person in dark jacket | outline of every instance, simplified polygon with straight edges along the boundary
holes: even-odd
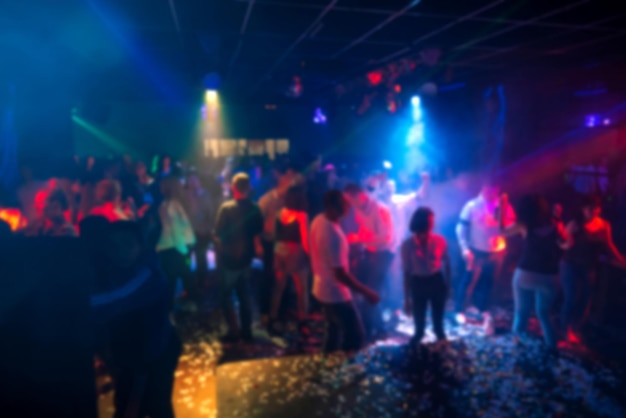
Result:
[[[181,351],[181,345],[169,317],[169,285],[161,270],[155,252],[143,245],[141,228],[136,222],[124,221],[107,224],[88,218],[81,225],[81,231],[94,255],[97,278],[91,298],[91,305],[95,328],[99,331],[98,346],[105,347],[109,354],[107,367],[113,371],[115,390],[115,418],[130,417],[173,418],[174,414],[171,400],[174,381],[174,374]]]

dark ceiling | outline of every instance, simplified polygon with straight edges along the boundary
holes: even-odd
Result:
[[[144,89],[146,80],[159,87],[160,94],[176,94],[177,89],[199,88],[204,75],[215,71],[221,75],[223,89],[238,97],[273,97],[282,95],[296,75],[302,80],[304,95],[326,95],[358,84],[368,72],[378,70],[403,77],[414,71],[427,78],[445,77],[449,83],[461,78],[529,69],[550,69],[601,63],[622,63],[625,57],[626,25],[626,5],[622,1],[576,0],[420,0],[63,0],[53,1],[11,2],[1,17],[0,51],[7,51],[16,57],[13,74],[24,75],[19,64],[28,63],[31,74],[40,72],[43,64],[65,71],[72,80],[99,86],[101,91],[122,95]],[[408,70],[398,75],[398,66],[409,63]],[[427,66],[425,51],[435,58]],[[46,59],[45,51],[55,51]]]

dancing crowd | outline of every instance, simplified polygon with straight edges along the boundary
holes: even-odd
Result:
[[[374,173],[362,178],[340,178],[334,165],[317,163],[301,166],[284,159],[272,169],[252,164],[238,166],[231,161],[220,171],[178,165],[165,156],[150,173],[145,163],[125,158],[98,170],[96,160],[88,158],[75,175],[37,181],[28,167],[22,171],[23,182],[17,190],[18,209],[0,202],[3,235],[31,237],[79,237],[96,271],[91,302],[94,317],[103,331],[97,343],[98,352],[115,375],[117,416],[137,416],[140,411],[153,417],[174,416],[170,400],[174,373],[181,348],[171,317],[172,310],[196,310],[204,298],[202,282],[210,267],[207,254],[210,250],[216,254],[218,301],[227,328],[224,343],[253,342],[254,311],[258,310],[261,325],[272,335],[284,333],[281,309],[291,280],[295,294],[296,316],[300,338],[308,338],[310,311],[320,310],[326,324],[323,352],[342,350],[352,352],[387,335],[381,309],[400,306],[416,323],[412,343],[418,345],[423,339],[429,305],[434,333],[443,344],[446,339],[444,320],[448,297],[454,283],[452,320],[459,326],[474,315],[489,323],[493,284],[500,278],[507,247],[506,237],[520,235],[524,240],[522,253],[512,279],[515,309],[513,332],[523,343],[533,305],[548,349],[556,349],[558,341],[578,332],[587,314],[594,276],[602,257],[626,269],[626,260],[613,243],[610,223],[601,217],[601,201],[593,195],[584,199],[575,218],[566,223],[561,218],[561,207],[550,203],[544,195],[530,194],[520,198],[514,208],[496,180],[484,181],[479,195],[464,205],[456,223],[456,243],[434,231],[439,208],[426,206],[432,191],[427,173],[415,179],[412,189],[400,195],[385,174]],[[458,244],[464,261],[463,272],[454,281],[450,247]],[[403,283],[403,304],[393,299],[391,289],[394,280]],[[559,327],[553,324],[553,313],[559,292],[562,298]],[[254,294],[251,290],[254,258],[262,261],[262,271],[255,277]],[[139,378],[143,388],[141,400],[132,397]]]

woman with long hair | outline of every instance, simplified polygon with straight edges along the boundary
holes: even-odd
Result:
[[[308,260],[309,248],[309,222],[307,211],[306,195],[303,186],[297,185],[291,187],[286,191],[284,207],[278,211],[276,218],[276,240],[274,248],[274,264],[275,280],[270,313],[270,329],[275,332],[275,324],[278,317],[281,302],[287,283],[288,276],[293,278],[297,295],[298,318],[300,331],[306,334],[305,322],[308,314],[308,283],[309,265]]]
[[[558,292],[556,283],[562,251],[570,245],[568,235],[561,224],[553,222],[551,208],[548,202],[542,195],[529,195],[522,198],[518,210],[518,218],[515,224],[505,227],[504,210],[500,210],[500,226],[505,236],[520,235],[524,237],[525,241],[521,259],[513,276],[513,287],[515,306],[515,313],[513,325],[513,332],[519,337],[526,333],[527,324],[533,304],[542,329],[544,340],[547,346],[552,349],[556,348],[557,340],[557,334],[550,317],[550,313]],[[503,209],[509,205],[508,196],[504,193],[501,198],[500,207]]]
[[[575,342],[579,339],[577,335],[579,328],[590,310],[594,272],[597,268],[600,253],[604,252],[608,254],[618,266],[622,267],[626,266],[626,259],[617,249],[612,239],[611,224],[600,216],[602,212],[600,199],[595,195],[584,198],[579,216],[567,225],[567,231],[573,239],[573,245],[565,254],[561,269],[561,281],[564,297],[561,315],[561,324],[562,332],[566,333],[569,339]]]

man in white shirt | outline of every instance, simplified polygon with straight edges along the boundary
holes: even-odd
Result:
[[[494,280],[499,276],[506,248],[506,239],[502,236],[499,221],[499,201],[500,187],[494,183],[485,183],[478,197],[466,203],[462,210],[456,229],[457,236],[463,257],[467,264],[466,274],[460,280],[455,293],[455,308],[458,322],[464,322],[463,309],[467,300],[473,298],[479,311],[486,313],[488,308]],[[508,205],[505,216],[506,226],[515,222],[515,215],[510,205]]]
[[[349,234],[348,241],[361,244],[364,249],[362,267],[363,276],[362,282],[379,293],[385,286],[385,279],[394,257],[395,243],[395,233],[392,215],[389,208],[370,196],[357,184],[352,183],[345,187],[344,194],[355,209],[355,218],[358,229],[357,234]],[[370,339],[376,339],[377,336],[384,335],[384,325],[382,319],[382,313],[379,307],[368,306],[362,306],[363,319],[366,331]]]
[[[364,333],[360,316],[354,305],[352,297],[352,291],[360,293],[371,304],[379,303],[379,295],[373,290],[362,284],[349,273],[348,242],[339,224],[339,220],[348,212],[349,204],[339,190],[328,191],[324,196],[324,213],[317,216],[311,226],[311,262],[314,276],[313,289],[313,294],[321,304],[327,324],[327,331],[323,348],[324,352],[328,353],[336,350],[355,351],[361,348],[364,342]]]

